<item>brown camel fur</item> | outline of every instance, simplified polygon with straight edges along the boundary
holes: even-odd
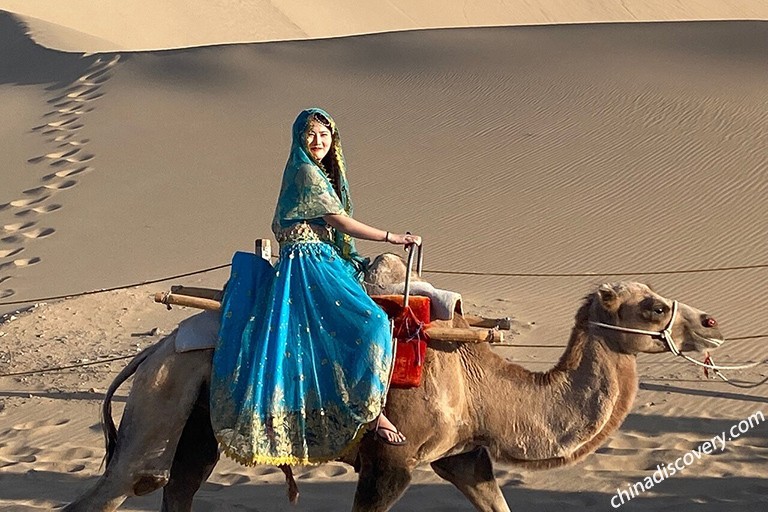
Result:
[[[639,283],[619,283],[601,286],[587,297],[578,311],[566,351],[553,369],[542,373],[529,371],[498,356],[488,344],[431,343],[427,356],[422,387],[390,390],[386,413],[408,438],[406,447],[389,447],[369,436],[362,440],[355,463],[360,473],[352,511],[381,512],[389,510],[408,487],[414,467],[428,462],[439,476],[454,484],[480,511],[510,511],[493,474],[491,460],[541,470],[572,463],[595,451],[623,421],[631,407],[637,389],[636,356],[639,352],[656,353],[669,350],[662,341],[649,335],[618,332],[589,324],[595,321],[632,328],[661,331],[669,321],[672,302]],[[164,486],[163,511],[191,511],[192,497],[219,459],[208,416],[207,387],[210,376],[211,350],[176,354],[172,335],[138,355],[117,377],[107,392],[104,408],[107,441],[111,457],[102,478],[64,511],[114,511],[127,496],[145,494]],[[720,344],[723,338],[707,314],[681,303],[671,332],[680,351],[710,349]],[[112,423],[109,402],[117,387],[135,372],[136,376],[118,432],[107,428]]]

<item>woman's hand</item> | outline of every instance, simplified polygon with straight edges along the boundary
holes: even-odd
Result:
[[[396,245],[409,245],[414,244],[418,246],[422,245],[422,239],[420,236],[411,234],[400,234],[388,233],[387,240],[389,242]]]

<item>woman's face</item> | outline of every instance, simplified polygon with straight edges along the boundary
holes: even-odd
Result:
[[[332,135],[329,128],[313,120],[310,123],[306,136],[306,140],[307,148],[316,161],[320,162],[327,154],[330,148],[332,141]]]

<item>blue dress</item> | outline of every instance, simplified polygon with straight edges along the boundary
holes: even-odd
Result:
[[[280,246],[280,257],[275,267],[253,254],[236,252],[222,305],[222,321],[213,361],[211,388],[211,423],[225,454],[243,464],[316,464],[339,458],[362,434],[361,426],[377,418],[384,405],[392,366],[393,348],[390,323],[384,312],[367,296],[359,280],[360,260],[350,239],[336,233],[321,220],[326,213],[347,214],[351,212],[344,175],[339,195],[323,171],[309,156],[304,141],[309,115],[320,110],[313,109],[302,112],[294,124],[294,142],[284,176],[273,227]],[[344,162],[334,125],[334,157]]]

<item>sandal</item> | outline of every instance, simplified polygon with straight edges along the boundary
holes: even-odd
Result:
[[[403,434],[398,430],[391,429],[383,426],[378,426],[372,430],[377,440],[383,443],[394,446],[402,446],[407,444],[407,440]],[[391,441],[386,435],[381,433],[382,430],[390,432],[403,437],[402,441]]]

